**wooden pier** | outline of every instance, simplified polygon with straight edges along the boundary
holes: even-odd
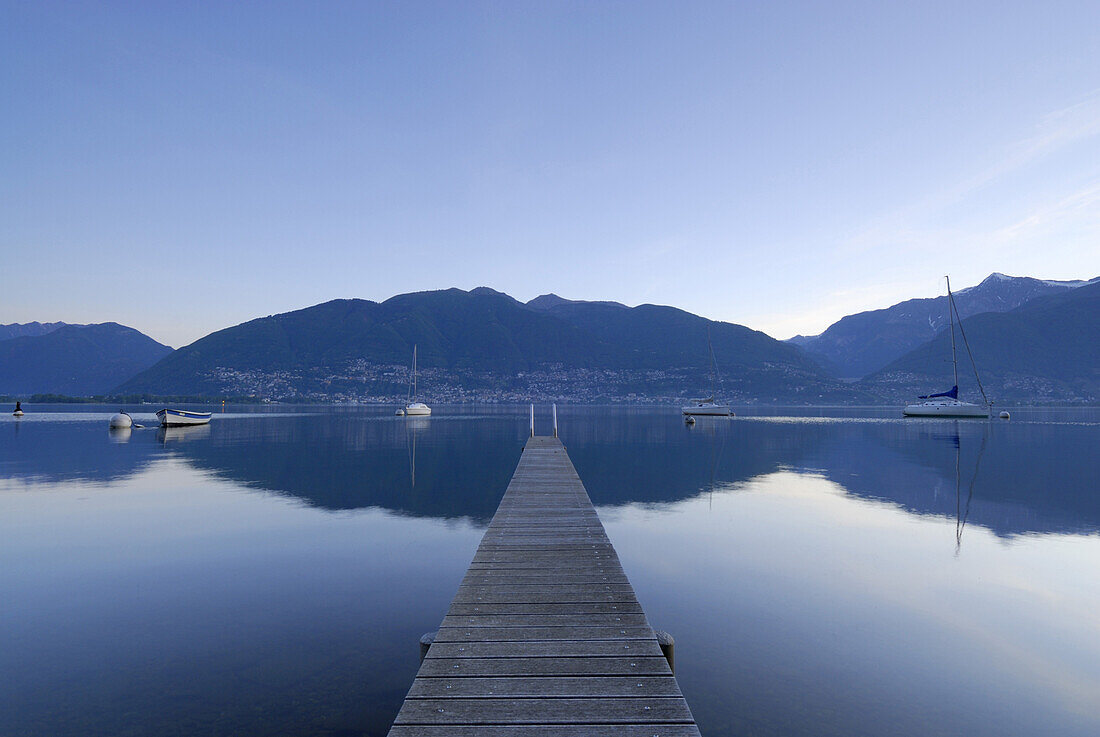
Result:
[[[700,734],[686,702],[583,485],[558,438],[533,436],[527,443],[515,473],[389,733],[393,737],[443,737],[556,735],[566,737],[593,735],[681,737]]]

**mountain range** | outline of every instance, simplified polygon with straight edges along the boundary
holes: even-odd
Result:
[[[398,295],[382,302],[346,298],[247,322],[215,332],[175,352],[135,330],[112,323],[84,326],[60,323],[0,325],[0,396],[53,393],[83,396],[108,393],[324,401],[394,401],[409,392],[413,346],[419,353],[419,397],[435,402],[565,400],[581,402],[665,400],[716,393],[733,403],[895,403],[951,387],[950,336],[946,328],[946,298],[917,299],[843,318],[820,335],[779,341],[742,325],[712,321],[673,307],[569,300],[550,293],[524,303],[485,287],[467,291],[454,289]],[[954,293],[963,320],[958,329],[961,391],[973,400],[978,392],[961,337],[966,334],[988,394],[998,402],[1094,402],[1099,400],[1100,281],[1053,281],[993,274],[978,285]]]
[[[874,373],[935,337],[947,326],[947,300],[945,296],[907,300],[887,308],[846,316],[817,336],[796,336],[788,341],[802,348],[836,376],[852,379],[859,379]],[[982,313],[1010,311],[1036,298],[1065,292],[1086,285],[1100,282],[1100,277],[1089,281],[1052,281],[993,273],[976,286],[956,291],[954,295],[959,314],[963,318]]]
[[[1100,280],[1032,299],[1009,311],[977,314],[963,320],[956,337],[959,360],[959,391],[970,401],[978,400],[982,388],[994,400],[1091,402],[1100,398]],[[952,383],[950,330],[943,330],[932,339],[866,378],[860,385],[888,400],[902,400],[915,394],[948,389]],[[977,379],[970,363],[967,346],[977,362]]]
[[[413,347],[418,349],[421,384],[427,397],[442,401],[533,399],[566,397],[590,401],[636,395],[673,396],[708,393],[718,388],[709,346],[724,376],[721,386],[726,397],[748,401],[762,397],[768,401],[844,401],[861,392],[831,378],[801,350],[743,326],[712,321],[675,308],[647,305],[630,308],[616,303],[571,301],[547,294],[526,304],[486,287],[468,291],[455,289],[399,295],[386,301],[336,300],[298,311],[257,319],[210,335],[179,350],[118,388],[123,393],[250,394],[279,398],[393,399],[406,393]]]
[[[90,325],[62,325],[46,332],[32,332],[0,340],[0,394],[15,396],[49,393],[82,396],[106,393],[118,385],[120,377],[131,376],[151,366],[172,352],[170,347],[163,345],[134,329],[113,322]]]
[[[61,322],[43,323],[35,322],[21,324],[17,323],[0,325],[0,341],[7,340],[13,338],[28,336],[34,337],[44,335],[67,325],[67,323]],[[75,327],[81,327],[79,324]]]

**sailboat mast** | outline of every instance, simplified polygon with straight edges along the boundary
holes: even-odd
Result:
[[[712,342],[710,327],[708,324],[707,329],[708,349],[710,353],[711,363],[711,375],[710,377],[712,384],[711,392],[712,396],[717,396],[716,392],[721,381],[718,371],[717,364]]]
[[[416,381],[417,359],[417,347],[414,343],[413,378],[413,397],[415,398],[417,392],[416,389]]]
[[[952,354],[954,386],[958,387],[957,361],[955,335],[954,328],[954,321],[953,300],[950,288],[950,281],[949,276],[944,276],[947,282],[948,304],[947,303],[950,327]]]

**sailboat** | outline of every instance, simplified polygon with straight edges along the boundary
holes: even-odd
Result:
[[[694,399],[686,406],[682,407],[682,414],[687,417],[696,416],[732,416],[729,406],[717,402],[713,393],[712,396],[699,399]],[[707,333],[711,361],[712,379],[717,379],[716,383],[720,383],[717,366],[710,335],[709,326]]]
[[[396,415],[413,416],[431,416],[431,408],[423,402],[414,401],[416,394],[417,346],[414,343],[413,361],[412,366],[412,379],[410,384],[407,402],[404,408],[397,410]]]
[[[989,417],[991,404],[984,393],[971,352],[959,318],[959,329],[972,364],[977,382],[985,403],[981,405],[960,401],[958,397],[958,381],[957,358],[955,335],[955,319],[958,314],[950,287],[949,276],[947,278],[948,313],[950,328],[954,384],[949,391],[921,396],[917,398],[925,401],[908,405],[903,410],[904,416],[937,417]]]

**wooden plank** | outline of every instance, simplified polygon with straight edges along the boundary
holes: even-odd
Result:
[[[655,638],[625,640],[616,638],[609,640],[570,640],[552,641],[538,640],[500,641],[436,642],[431,645],[427,657],[455,658],[526,657],[597,657],[620,656],[644,656],[663,657]]]
[[[483,575],[478,572],[469,572],[460,584],[464,586],[479,587],[500,585],[515,586],[544,586],[564,582],[576,584],[598,585],[610,583],[619,584],[629,583],[624,573],[580,570],[556,571],[546,571],[541,575],[530,575],[526,572],[521,572],[509,568],[506,572],[496,572]]]
[[[692,717],[684,698],[642,697],[631,698],[611,697],[575,698],[409,699],[394,724],[566,724],[589,723],[611,724],[618,723],[692,723]]]
[[[420,678],[415,680],[407,698],[496,697],[614,697],[658,696],[675,697],[681,695],[675,680],[670,676],[647,676],[643,677],[592,677],[492,678],[474,677],[452,678]]]
[[[540,553],[536,551],[512,550],[488,550],[484,552],[478,551],[472,561],[475,566],[483,567],[487,565],[499,566],[505,564],[515,564],[528,567],[538,567],[553,566],[557,568],[592,567],[613,567],[617,569],[622,567],[613,550],[596,554],[573,555],[564,559],[559,552]]]
[[[535,614],[530,613],[518,614],[482,614],[467,616],[448,614],[441,623],[442,627],[565,627],[596,626],[601,627],[630,626],[649,627],[645,614],[620,612],[608,614]]]
[[[468,603],[459,602],[453,603],[448,613],[458,615],[495,614],[603,614],[626,613],[642,613],[642,607],[634,600],[633,602],[600,602],[540,603],[536,608],[529,603],[474,602]]]
[[[583,585],[526,586],[516,587],[506,585],[469,587],[460,586],[453,601],[457,603],[528,603],[613,602],[631,603],[636,601],[633,589],[628,585],[624,587],[620,585]]]
[[[617,737],[699,737],[699,730],[694,724],[686,725],[649,725],[641,724],[637,725],[623,724],[607,727],[603,725],[482,725],[474,726],[452,725],[395,725],[388,734],[392,737],[593,737],[597,735],[613,735]]]
[[[529,627],[441,627],[436,634],[434,643],[455,642],[505,642],[558,640],[614,640],[649,639],[652,631],[648,626],[622,627],[601,627],[589,626],[567,627]]]
[[[448,658],[429,658],[424,659],[417,677],[480,676],[601,676],[644,675],[667,676],[672,674],[664,657],[536,658],[484,658],[480,659]]]

